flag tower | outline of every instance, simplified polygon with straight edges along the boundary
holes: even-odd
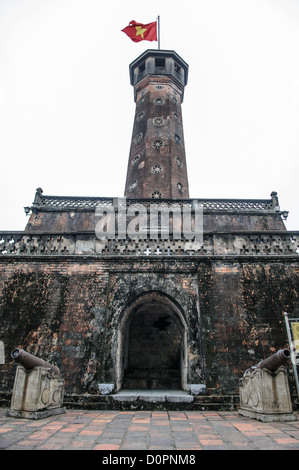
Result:
[[[136,103],[136,107],[125,188],[125,196],[129,198],[162,199],[184,199],[189,198],[188,182],[181,106],[184,95],[184,88],[187,83],[188,75],[188,66],[182,58],[174,51],[158,50],[147,50],[130,64],[130,78],[131,84],[134,88],[134,99]]]

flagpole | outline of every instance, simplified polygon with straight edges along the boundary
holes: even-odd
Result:
[[[160,17],[159,14],[157,19],[158,21],[158,50],[160,50]]]

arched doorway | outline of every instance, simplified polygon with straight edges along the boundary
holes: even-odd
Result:
[[[187,369],[186,362],[187,358],[186,349],[186,325],[182,313],[178,307],[169,297],[157,292],[151,292],[140,297],[128,308],[123,317],[119,332],[117,360],[117,389],[125,388],[132,389],[187,389],[186,379]]]

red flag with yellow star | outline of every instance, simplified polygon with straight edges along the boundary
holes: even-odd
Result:
[[[139,42],[143,40],[153,41],[157,41],[157,23],[156,21],[148,24],[137,23],[137,22],[133,20],[129,22],[129,26],[125,27],[122,31],[134,42]]]

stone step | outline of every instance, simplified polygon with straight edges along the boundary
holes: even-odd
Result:
[[[176,391],[176,393],[172,390],[164,391],[164,393],[160,390],[154,395],[152,390],[144,390],[139,394],[135,391],[127,390],[119,393],[108,395],[65,395],[64,406],[70,409],[118,410],[178,410],[211,411],[233,411],[239,409],[239,395],[216,395],[192,396],[181,390]]]

